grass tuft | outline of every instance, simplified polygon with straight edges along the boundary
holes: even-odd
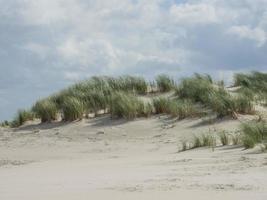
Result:
[[[156,81],[158,89],[161,92],[167,92],[173,89],[175,85],[174,80],[167,75],[163,74],[162,75],[158,75],[156,78]]]
[[[82,102],[78,99],[74,97],[68,97],[64,99],[64,101],[62,105],[63,119],[66,121],[73,121],[78,119],[82,119],[84,112],[84,107],[83,102]]]
[[[223,132],[219,133],[219,137],[220,141],[223,146],[231,144],[230,143],[230,137],[225,131],[221,131]]]
[[[267,137],[267,123],[263,121],[258,122],[254,121],[250,121],[252,122],[248,122],[241,125],[241,131],[243,135],[242,140],[242,142],[246,149],[247,148],[252,148],[258,143],[266,141]]]
[[[35,114],[36,112],[36,116],[40,118],[42,122],[50,122],[54,120],[56,120],[57,115],[58,111],[58,108],[55,102],[52,100],[48,98],[48,99],[41,100],[37,102],[36,103],[33,107],[32,109]]]
[[[133,119],[140,115],[143,110],[143,102],[140,100],[135,96],[131,94],[123,92],[115,92],[112,96],[111,98],[110,107],[111,116],[113,117],[115,116],[120,118],[121,117],[127,119]]]

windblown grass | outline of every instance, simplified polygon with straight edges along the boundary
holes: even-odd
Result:
[[[190,99],[194,102],[198,102],[210,109],[215,113],[216,113],[219,118],[226,116],[231,116],[236,118],[236,113],[248,114],[252,114],[254,112],[254,108],[252,103],[252,99],[243,95],[239,95],[235,97],[231,95],[221,86],[213,85],[210,77],[197,74],[193,77],[184,79],[183,80],[177,89],[177,93],[180,98],[186,99]]]
[[[154,109],[153,105],[149,102],[145,103],[142,104],[141,102],[140,105],[139,116],[149,117],[155,112]]]
[[[158,98],[154,98],[153,101],[153,105],[155,109],[155,113],[158,114],[166,113],[168,112],[168,108],[170,101],[168,98],[164,97],[156,97]]]
[[[196,148],[208,146],[208,147],[212,147],[216,145],[215,143],[216,143],[215,139],[212,135],[208,134],[204,134],[200,136],[194,136],[193,141],[193,146],[192,144],[191,148]]]
[[[253,114],[255,113],[255,109],[253,104],[252,97],[250,96],[248,96],[244,94],[240,94],[235,98],[234,99],[235,106],[235,110],[237,113],[246,114]]]
[[[241,128],[241,132],[243,133],[242,141],[245,148],[252,148],[258,143],[260,143],[266,141],[267,137],[267,123],[263,121],[260,122],[252,121],[247,123],[242,124]]]
[[[121,117],[127,119],[133,119],[140,115],[143,110],[144,106],[143,102],[137,98],[137,97],[132,94],[127,93],[123,92],[115,92],[112,96],[111,98],[110,107],[111,116],[114,117]]]
[[[196,74],[192,77],[183,79],[177,87],[173,79],[166,75],[158,75],[155,80],[148,83],[143,77],[133,76],[122,76],[118,77],[100,76],[93,77],[75,84],[64,90],[49,97],[39,101],[34,105],[32,111],[44,122],[49,122],[56,119],[57,114],[63,114],[65,120],[75,120],[92,113],[96,115],[102,111],[107,112],[114,116],[130,119],[137,117],[148,117],[155,113],[157,114],[161,113],[168,114],[179,119],[183,119],[187,117],[199,116],[201,110],[208,112],[213,112],[218,117],[231,116],[236,118],[238,113],[243,114],[254,114],[254,106],[256,102],[267,106],[267,73],[253,72],[249,74],[235,74],[235,86],[241,86],[235,95],[226,90],[223,83],[215,83],[209,75]],[[176,89],[177,98],[171,97],[162,97],[154,98],[151,103],[146,103],[139,99],[136,95],[145,95],[151,92],[165,92]],[[24,123],[29,117],[25,112],[20,111],[13,124],[20,125]]]
[[[174,80],[167,75],[163,74],[158,76],[157,75],[156,80],[157,86],[160,92],[167,92],[173,89],[175,85]]]
[[[221,143],[223,146],[228,145],[229,145],[231,140],[230,135],[228,135],[225,131],[221,131],[219,134],[219,138]]]
[[[56,120],[57,114],[59,111],[57,106],[55,102],[49,98],[47,99],[41,100],[37,102],[36,103],[33,107],[32,109],[36,114],[36,116],[40,118],[42,122],[50,122],[54,120]]]
[[[65,99],[64,100],[62,107],[63,117],[65,121],[73,121],[78,119],[82,119],[84,112],[84,107],[83,102],[82,102],[78,99],[74,97],[69,97]]]
[[[13,127],[17,127],[22,125],[27,121],[33,120],[34,118],[34,113],[30,110],[19,110],[15,118],[11,123],[12,128]]]
[[[241,86],[241,88],[239,90],[240,93],[244,93],[246,96],[251,98],[252,95],[254,99],[256,96],[257,101],[266,105],[267,89],[267,73],[263,73],[254,71],[248,74],[239,73],[234,75],[234,85],[237,86]]]
[[[207,103],[206,102],[208,97],[213,91],[214,93],[214,88],[212,84],[212,82],[209,77],[200,75],[199,74],[195,74],[195,76],[193,77],[183,79],[179,86],[177,87],[176,91],[179,97],[185,99],[190,99],[195,102]]]
[[[179,119],[183,119],[188,117],[192,117],[196,116],[200,114],[200,111],[196,109],[195,105],[189,100],[182,100],[172,99],[174,100],[169,100],[169,101],[166,108],[166,113],[171,115],[172,117],[176,117]]]

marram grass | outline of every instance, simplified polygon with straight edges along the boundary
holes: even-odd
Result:
[[[259,143],[263,142],[267,140],[267,123],[263,121],[258,122],[254,121],[250,121],[252,122],[243,123],[241,126],[241,131],[243,135],[242,140],[243,144],[245,147],[246,148],[252,148],[258,143]]]
[[[73,121],[78,119],[82,119],[83,117],[84,111],[84,107],[83,102],[78,99],[79,98],[71,97],[67,97],[64,101],[62,105],[63,119],[66,121]]]
[[[58,113],[58,108],[55,102],[52,100],[48,98],[48,99],[41,100],[36,102],[32,109],[36,114],[36,116],[40,118],[42,122],[50,122],[57,119],[56,118]]]
[[[34,117],[40,118],[42,122],[50,122],[56,119],[57,115],[61,114],[65,120],[71,120],[79,119],[90,113],[95,113],[96,117],[100,110],[110,113],[112,117],[121,117],[131,119],[138,117],[148,117],[154,114],[165,114],[182,119],[193,116],[197,116],[204,111],[209,113],[211,111],[219,117],[230,116],[236,118],[237,114],[254,114],[255,110],[254,105],[259,104],[267,106],[267,74],[258,72],[253,72],[248,74],[237,74],[235,77],[235,85],[240,86],[234,95],[224,88],[224,84],[219,84],[213,81],[209,75],[196,74],[191,77],[182,79],[177,86],[175,81],[167,75],[158,75],[154,81],[147,82],[143,77],[133,76],[121,76],[117,77],[101,76],[96,76],[73,85],[49,97],[36,102],[31,111],[19,111],[12,123],[5,123],[10,125],[19,126],[31,118],[29,114],[33,112]],[[165,92],[173,90],[176,90],[176,96],[168,97],[156,97],[150,102],[144,102],[137,96],[155,92]]]

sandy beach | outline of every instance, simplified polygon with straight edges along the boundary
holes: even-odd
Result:
[[[119,120],[111,120],[109,115],[94,119],[86,119],[73,123],[56,122],[51,124],[44,124],[40,125],[32,123],[17,129],[1,129],[0,136],[0,199],[7,200],[21,200],[48,199],[55,200],[62,199],[66,200],[75,199],[178,199],[243,199],[258,199],[263,200],[267,198],[267,155],[259,152],[257,148],[245,151],[243,147],[236,145],[217,147],[213,150],[207,147],[199,148],[183,152],[179,152],[182,140],[191,138],[195,135],[206,133],[212,130],[224,130],[233,131],[239,128],[240,120],[222,120],[212,124],[207,123],[202,119],[191,119],[176,121],[163,116],[157,116],[147,119],[139,119],[131,121]]]

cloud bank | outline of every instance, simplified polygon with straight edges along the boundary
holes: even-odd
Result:
[[[215,0],[74,0],[0,0],[0,42],[1,46],[0,53],[0,112],[0,120],[11,117],[18,108],[30,106],[35,100],[58,90],[76,81],[90,76],[103,74],[108,75],[130,74],[143,75],[150,78],[159,73],[168,73],[177,78],[197,72],[210,73],[219,78],[229,79],[234,71],[266,70],[267,62],[266,54],[267,50],[267,0],[229,0],[225,1]]]

